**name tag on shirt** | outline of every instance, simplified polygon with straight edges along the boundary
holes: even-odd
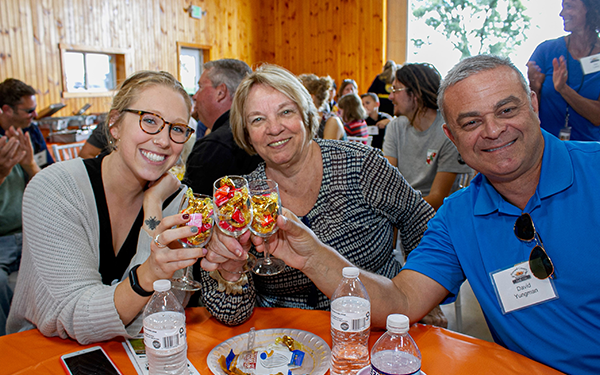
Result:
[[[493,282],[496,294],[504,314],[517,310],[525,308],[552,300],[558,298],[554,285],[553,280],[549,278],[541,280],[534,276],[530,269],[528,260],[527,261],[508,268],[490,274]]]
[[[580,59],[581,64],[584,75],[586,75],[592,73],[599,72],[600,70],[600,54],[595,54],[597,55],[593,55],[586,57]]]
[[[40,167],[44,166],[48,162],[47,159],[47,155],[46,150],[44,150],[35,154],[34,155],[34,159],[37,165]]]

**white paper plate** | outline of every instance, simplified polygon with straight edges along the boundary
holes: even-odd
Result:
[[[255,348],[265,348],[269,345],[275,343],[275,339],[284,335],[289,336],[300,343],[304,346],[305,355],[302,367],[291,371],[295,374],[323,375],[329,370],[331,351],[328,345],[323,339],[316,335],[307,331],[292,329],[266,329],[255,331]],[[249,333],[245,333],[227,340],[212,349],[207,358],[207,363],[211,371],[217,375],[225,375],[218,361],[222,354],[226,358],[232,348],[235,354],[238,354],[246,349]]]

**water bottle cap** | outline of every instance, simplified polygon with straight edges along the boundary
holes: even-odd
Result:
[[[408,332],[410,326],[410,322],[408,317],[402,314],[390,314],[387,318],[387,322],[386,326],[389,331],[400,333],[404,333]]]
[[[154,291],[158,292],[162,292],[167,291],[171,289],[171,281],[166,279],[164,280],[156,280],[153,284]]]
[[[344,267],[342,273],[343,277],[348,278],[355,278],[359,276],[360,271],[358,268],[354,267]]]

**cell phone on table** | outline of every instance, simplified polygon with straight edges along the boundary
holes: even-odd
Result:
[[[67,374],[72,375],[123,375],[108,356],[101,346],[96,346],[92,347],[67,354],[61,356],[61,363]]]

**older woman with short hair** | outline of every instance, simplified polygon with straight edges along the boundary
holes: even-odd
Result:
[[[380,151],[361,144],[313,138],[319,123],[316,109],[309,94],[296,77],[284,69],[274,65],[263,65],[241,83],[236,92],[231,112],[232,129],[236,142],[250,154],[258,153],[264,160],[254,172],[247,176],[248,180],[271,179],[278,183],[282,205],[296,215],[317,234],[320,240],[336,249],[343,256],[359,267],[391,278],[398,274],[402,266],[393,255],[395,227],[405,248],[412,249],[417,246],[433,213],[432,208],[406,182],[397,170],[386,161]],[[201,264],[213,277],[203,273],[203,302],[214,316],[227,324],[239,324],[248,319],[254,306],[273,307],[294,307],[310,309],[329,309],[330,301],[302,271],[288,267],[280,274],[269,277],[231,273],[235,265],[241,273],[248,248],[218,232],[209,245],[207,257]],[[247,246],[248,235],[241,237],[240,242]],[[241,294],[228,292],[236,288]]]

